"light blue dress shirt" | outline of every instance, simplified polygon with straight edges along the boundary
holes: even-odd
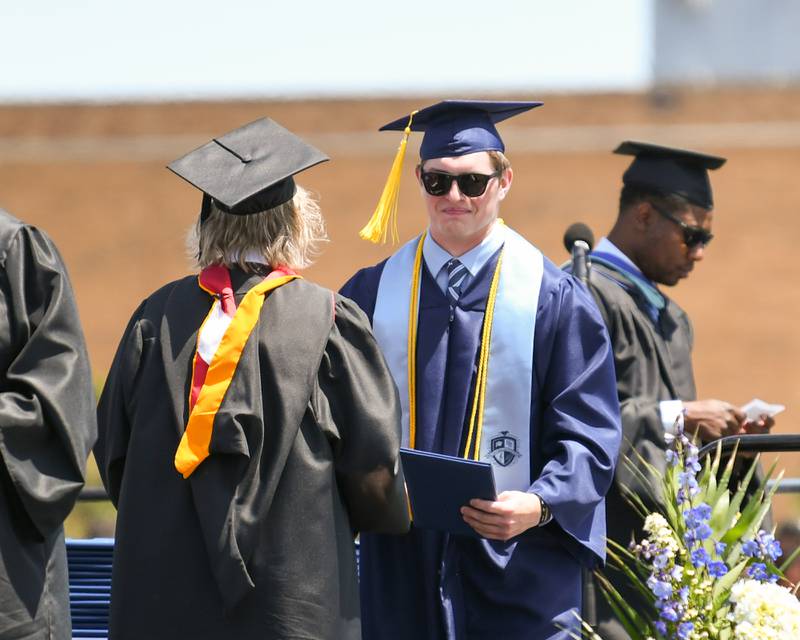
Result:
[[[445,265],[452,259],[457,258],[466,268],[468,273],[461,284],[462,291],[466,288],[479,271],[505,242],[505,228],[503,224],[495,222],[493,228],[487,237],[478,245],[460,256],[453,256],[440,246],[431,236],[428,232],[423,243],[423,259],[430,272],[434,277],[437,284],[443,293],[447,291],[448,281],[448,273]]]

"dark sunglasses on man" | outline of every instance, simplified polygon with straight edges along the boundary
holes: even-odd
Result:
[[[688,249],[692,249],[698,246],[707,246],[713,238],[713,234],[707,230],[701,227],[690,225],[668,212],[664,210],[652,202],[650,202],[651,207],[664,217],[678,225],[682,230],[684,242]]]
[[[458,185],[459,191],[466,196],[472,198],[483,195],[490,180],[502,175],[502,171],[496,171],[492,174],[466,173],[457,175],[436,171],[427,171],[421,170],[420,177],[425,191],[432,196],[443,196],[450,192],[454,179]]]

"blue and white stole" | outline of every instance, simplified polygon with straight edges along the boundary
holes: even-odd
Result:
[[[646,278],[639,269],[615,253],[619,251],[607,238],[603,238],[596,249],[589,254],[590,260],[606,267],[619,274],[623,281],[613,279],[616,283],[624,288],[630,287],[639,291],[645,301],[647,313],[656,328],[659,328],[659,314],[666,306],[666,299],[653,282]]]
[[[504,237],[496,296],[490,331],[482,425],[477,438],[476,459],[492,463],[497,491],[527,490],[531,483],[529,462],[534,336],[537,310],[544,266],[542,253],[509,227],[501,226]],[[419,236],[406,244],[387,260],[379,283],[373,319],[373,329],[399,391],[402,407],[403,447],[410,446],[409,350],[417,348],[409,343],[409,323],[412,302],[418,314],[420,290],[412,291],[413,283],[421,281],[420,274],[415,274],[415,265],[424,236]]]

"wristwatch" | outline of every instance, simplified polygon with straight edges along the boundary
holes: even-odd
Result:
[[[541,512],[539,521],[537,527],[545,525],[551,521],[553,517],[552,512],[550,508],[547,504],[538,494],[534,494],[539,498],[541,507]]]

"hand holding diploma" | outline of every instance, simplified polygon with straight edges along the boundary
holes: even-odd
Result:
[[[505,541],[522,533],[528,529],[538,525],[541,517],[541,505],[539,497],[535,494],[518,491],[503,491],[495,501],[476,499],[471,500],[469,506],[462,507],[461,512],[465,522],[471,526],[478,534],[485,538]]]

